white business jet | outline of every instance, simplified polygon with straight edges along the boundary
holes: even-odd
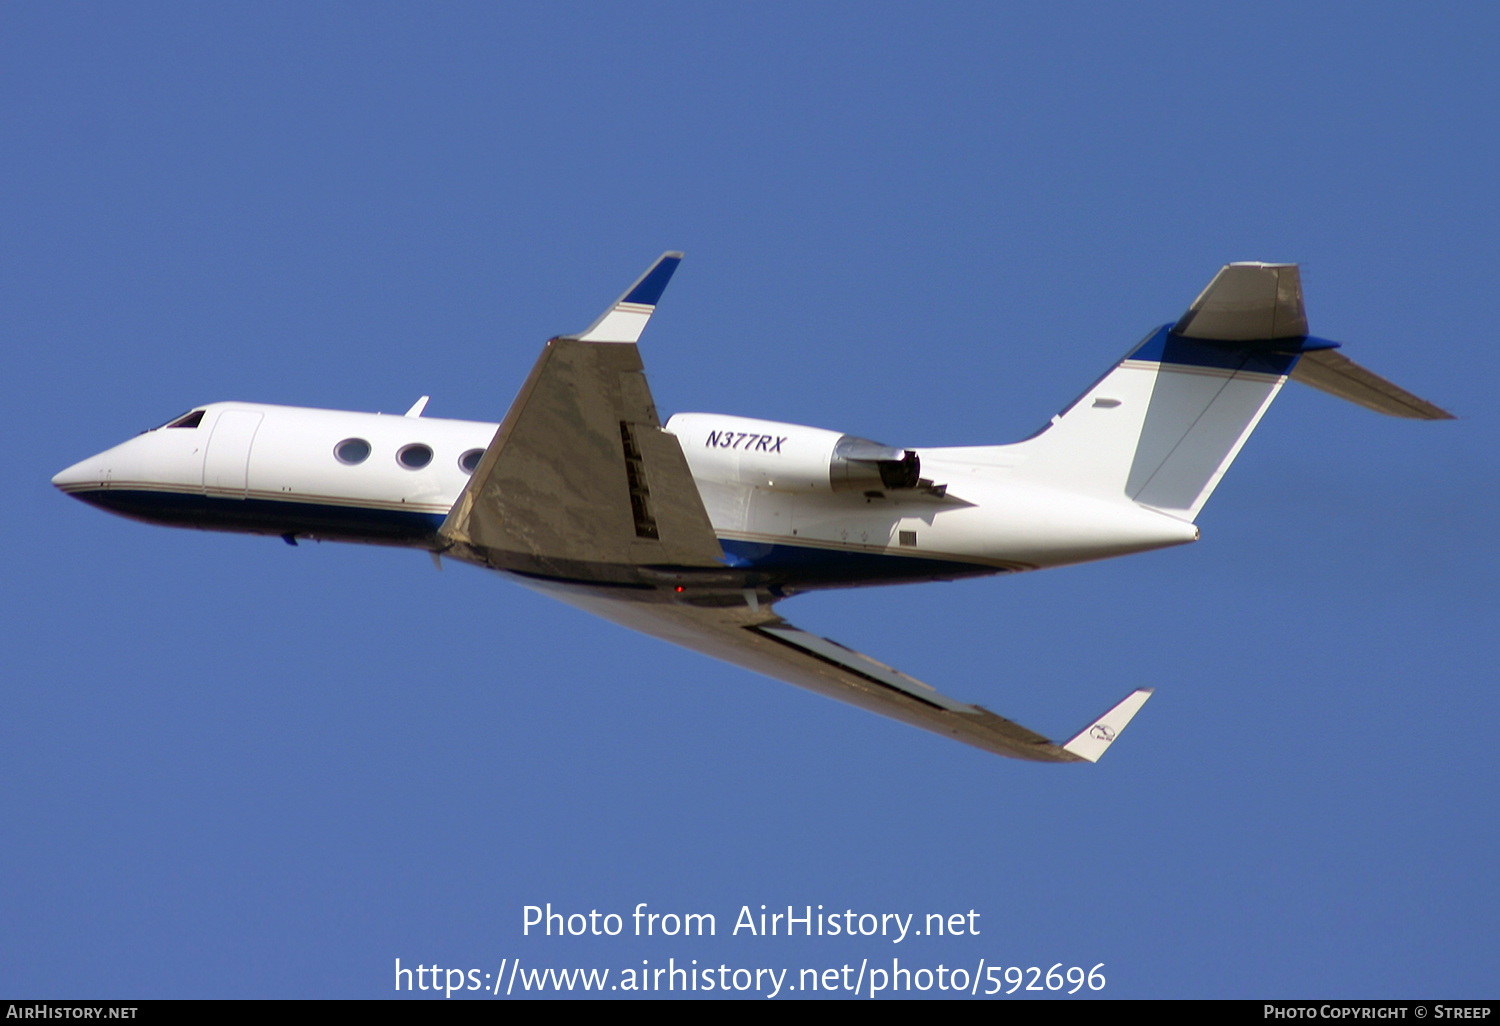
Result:
[[[790,625],[776,610],[781,600],[814,589],[946,579],[1062,566],[1196,541],[1201,508],[1288,377],[1391,416],[1449,420],[1450,415],[1336,354],[1336,344],[1309,335],[1296,264],[1237,263],[1225,266],[1179,320],[1155,330],[1037,434],[1011,445],[910,449],[811,427],[700,413],[658,417],[636,344],[682,255],[667,252],[586,331],[549,340],[501,425],[422,417],[426,395],[402,416],[229,402],[205,405],[64,470],[52,480],[61,491],[108,511],[157,524],[300,538],[409,546],[504,572],[522,583],[636,630],[998,754],[1045,762],[1097,761],[1151,694],[1140,688],[1067,741],[1053,741],[980,707],[955,700],[881,662]]]

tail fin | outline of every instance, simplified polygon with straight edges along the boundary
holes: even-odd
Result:
[[[1448,414],[1330,351],[1338,344],[1309,336],[1296,264],[1235,263],[1223,268],[1179,321],[1156,330],[1037,436],[1021,444],[1027,456],[1016,474],[1035,481],[1104,498],[1123,498],[1192,522],[1289,376],[1382,412],[1435,419]],[[1297,368],[1305,353],[1308,369]]]

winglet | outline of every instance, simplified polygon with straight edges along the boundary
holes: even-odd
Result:
[[[652,314],[656,305],[683,257],[681,252],[669,251],[661,256],[623,295],[583,332],[573,337],[586,342],[617,343],[633,343],[637,342]]]
[[[1062,746],[1066,751],[1086,761],[1096,762],[1104,752],[1119,735],[1153,692],[1152,688],[1142,688],[1136,690]]]

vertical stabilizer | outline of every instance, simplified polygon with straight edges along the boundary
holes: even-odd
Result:
[[[1248,263],[1226,265],[1177,323],[1157,329],[1037,436],[1023,444],[1028,454],[1017,475],[1068,490],[1109,499],[1126,499],[1185,520],[1193,521],[1276,395],[1304,348],[1331,346],[1309,337],[1296,265]]]

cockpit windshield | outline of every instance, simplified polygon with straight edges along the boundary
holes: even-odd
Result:
[[[156,427],[149,429],[147,433],[165,428],[197,428],[200,424],[205,412],[201,408],[176,417],[169,421]]]

